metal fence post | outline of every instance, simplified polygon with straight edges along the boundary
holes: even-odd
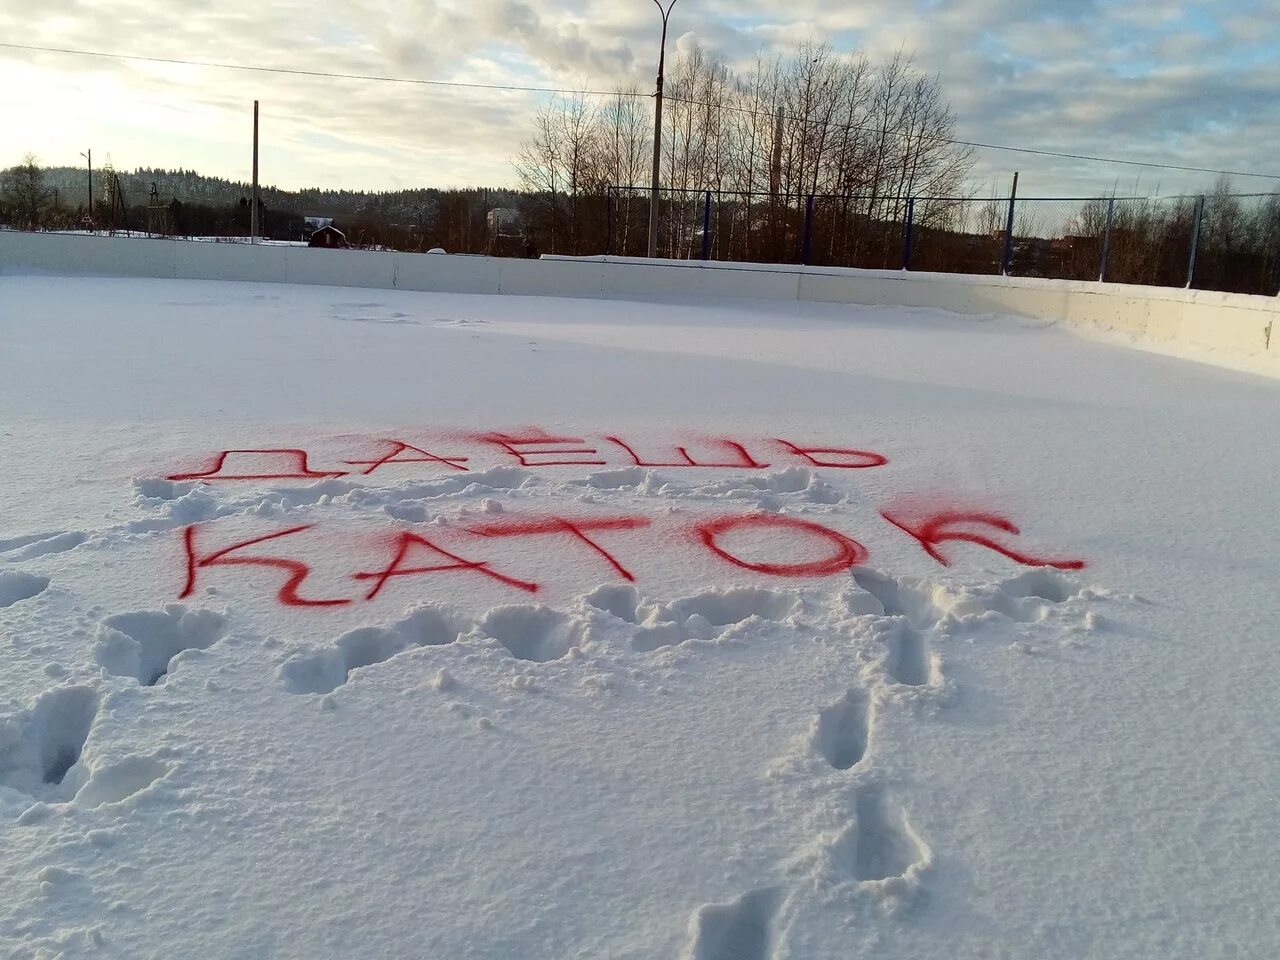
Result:
[[[806,209],[802,245],[802,262],[805,266],[810,264],[812,248],[812,236],[815,200],[815,195],[809,194],[806,201]]]
[[[1186,287],[1191,289],[1195,276],[1202,221],[1205,203],[1205,196],[1199,196],[1196,201],[1194,217],[1194,222],[1189,261]]]
[[[606,229],[605,256],[612,255],[613,245],[613,234],[614,230],[613,225],[614,214],[613,201],[613,185],[608,185],[606,189]]]
[[[910,270],[912,250],[914,211],[915,198],[908,198],[906,218],[904,226],[904,233],[902,263],[902,270]]]
[[[711,217],[712,195],[711,191],[707,190],[705,194],[703,224],[702,247],[702,260],[706,261],[710,259],[711,249]]]
[[[1108,204],[1103,242],[1100,259],[1099,282],[1105,282],[1107,274],[1114,219],[1115,199],[1114,194],[1109,200]]]
[[[1011,268],[1013,253],[1013,235],[1015,216],[1016,197],[1019,174],[1015,172],[1009,200],[1007,219],[1001,267],[1001,275],[1008,276]]]

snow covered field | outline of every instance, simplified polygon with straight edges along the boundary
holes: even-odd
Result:
[[[225,958],[683,958],[687,960],[1271,957],[1280,954],[1278,578],[1280,382],[1082,340],[1054,328],[920,310],[749,302],[604,302],[208,282],[8,277],[0,285],[0,950],[12,957]]]

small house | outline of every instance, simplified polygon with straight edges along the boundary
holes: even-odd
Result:
[[[330,224],[316,230],[312,233],[308,243],[309,247],[329,248],[333,249],[349,247],[344,234]]]
[[[488,230],[491,236],[513,236],[519,233],[520,218],[517,209],[496,207],[487,211],[487,222]]]

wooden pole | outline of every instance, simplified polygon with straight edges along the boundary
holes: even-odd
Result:
[[[253,148],[252,173],[251,226],[251,243],[257,244],[259,232],[259,101],[255,100],[253,114]]]
[[[1008,276],[1011,269],[1014,250],[1014,237],[1015,211],[1019,173],[1015,171],[1009,199],[1004,245],[1001,263],[1001,275]]]

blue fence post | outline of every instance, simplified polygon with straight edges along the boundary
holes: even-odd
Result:
[[[1114,219],[1115,205],[1115,199],[1114,194],[1109,200],[1108,204],[1103,242],[1100,258],[1099,282],[1105,282],[1107,274]]]
[[[1205,201],[1204,196],[1198,196],[1195,207],[1193,230],[1187,277],[1186,287],[1191,288],[1194,282]]]
[[[807,196],[805,219],[803,233],[801,261],[805,266],[810,264],[812,249],[812,235],[814,214],[815,196],[811,194]]]
[[[702,247],[702,260],[707,261],[710,259],[711,251],[711,219],[712,193],[708,189],[705,194],[703,224]]]
[[[1001,275],[1008,276],[1011,268],[1013,253],[1013,233],[1014,229],[1016,197],[1019,173],[1015,172],[1009,200],[1007,219],[1001,265]]]
[[[609,184],[606,188],[606,233],[605,252],[606,256],[611,255],[613,247],[613,234],[614,230],[613,223],[614,216],[613,201],[613,186]]]
[[[914,211],[915,198],[908,198],[906,218],[904,226],[904,233],[902,263],[902,270],[910,270],[912,250]]]

